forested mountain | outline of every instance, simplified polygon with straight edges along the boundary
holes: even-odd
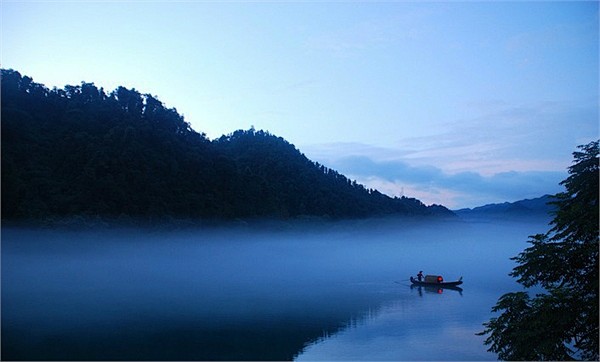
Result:
[[[203,134],[195,131],[174,108],[166,108],[155,96],[120,87],[109,93],[91,83],[51,90],[14,70],[2,70],[1,150],[2,164],[2,220],[39,220],[73,216],[132,217],[150,220],[168,217],[181,218],[215,218],[219,219],[265,217],[285,218],[306,215],[339,218],[392,214],[413,215],[443,215],[452,213],[442,206],[426,206],[414,198],[391,198],[376,191],[368,189],[338,173],[308,159],[287,141],[263,131],[241,130],[212,141]]]
[[[526,199],[510,203],[508,202],[493,204],[489,204],[473,208],[467,208],[453,211],[460,216],[473,216],[477,215],[494,216],[532,216],[539,215],[548,216],[557,209],[552,203],[556,201],[555,197],[551,195],[545,195],[541,197],[532,199]]]

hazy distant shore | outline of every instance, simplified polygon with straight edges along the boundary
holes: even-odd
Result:
[[[311,228],[344,226],[351,225],[363,225],[373,223],[395,224],[434,223],[447,220],[460,220],[455,214],[445,215],[431,215],[427,216],[419,215],[409,216],[392,214],[358,218],[334,218],[327,216],[313,216],[307,215],[290,218],[264,217],[227,219],[211,218],[196,219],[186,218],[177,218],[169,216],[152,218],[153,219],[124,216],[117,217],[103,216],[85,216],[51,217],[40,219],[3,220],[1,224],[2,228],[30,228],[87,229],[135,228],[154,229],[162,229],[225,228],[290,229],[294,229],[298,227],[311,227]]]

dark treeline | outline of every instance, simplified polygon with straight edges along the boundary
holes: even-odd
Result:
[[[358,184],[335,171],[308,159],[286,140],[263,131],[241,130],[212,141],[205,134],[196,132],[174,108],[166,108],[155,96],[120,87],[109,93],[91,83],[51,90],[14,70],[2,70],[1,150],[2,164],[2,220],[41,220],[74,216],[97,217],[130,217],[150,220],[167,217],[191,219],[206,218],[224,219],[262,217],[290,218],[305,215],[338,218],[393,214],[412,215],[451,214],[445,207],[435,205],[428,207],[413,198],[392,198]]]

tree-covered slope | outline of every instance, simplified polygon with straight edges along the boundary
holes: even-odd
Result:
[[[548,216],[553,212],[555,212],[555,205],[551,204],[556,200],[554,196],[550,195],[546,195],[532,199],[525,199],[510,203],[509,202],[489,204],[473,208],[466,208],[453,211],[459,216],[507,216],[505,217],[515,216],[519,217],[526,216]]]
[[[43,219],[51,217],[90,216],[153,218],[169,217],[184,218],[287,217],[306,215],[340,218],[391,214],[414,215],[451,214],[442,206],[425,207],[419,200],[408,198],[391,198],[374,190],[369,190],[334,171],[311,161],[284,139],[256,130],[239,131],[212,141],[192,129],[175,108],[167,108],[154,96],[121,87],[108,94],[91,83],[50,90],[13,70],[2,70],[2,218],[6,220],[29,219]]]

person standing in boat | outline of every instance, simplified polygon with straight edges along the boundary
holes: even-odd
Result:
[[[423,271],[419,271],[418,275],[417,273],[417,278],[419,282],[421,282],[423,277]]]

